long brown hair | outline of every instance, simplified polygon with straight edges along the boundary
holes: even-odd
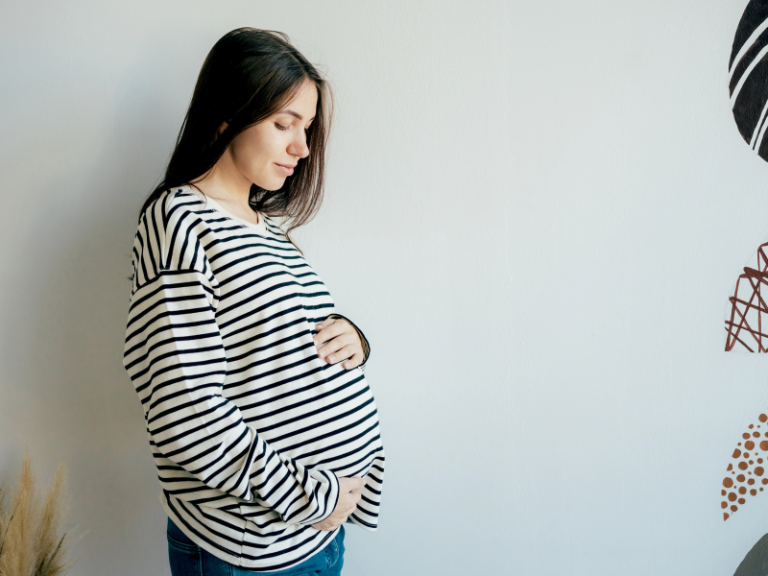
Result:
[[[270,191],[253,184],[250,191],[249,204],[256,211],[283,218],[283,230],[290,241],[290,231],[311,221],[319,209],[323,195],[325,155],[333,111],[332,93],[330,87],[313,65],[291,44],[287,35],[281,32],[244,27],[233,30],[219,39],[207,55],[198,77],[191,101],[162,181],[147,197],[139,214],[139,221],[149,205],[167,189],[187,185],[209,171],[221,157],[230,143],[239,133],[282,109],[296,95],[305,79],[313,80],[318,92],[316,116],[307,133],[308,157],[302,159],[280,189]],[[219,128],[225,121],[228,125],[219,135]]]

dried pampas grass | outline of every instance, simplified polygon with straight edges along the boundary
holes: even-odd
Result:
[[[7,491],[4,486],[0,487],[0,576],[60,576],[69,571],[74,563],[67,560],[66,556],[70,545],[66,533],[60,535],[60,523],[69,506],[64,500],[65,472],[63,464],[59,464],[48,492],[44,498],[36,494],[35,485],[36,481],[32,468],[29,453],[25,452],[20,475],[14,493],[7,504]]]

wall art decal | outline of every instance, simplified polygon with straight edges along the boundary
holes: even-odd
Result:
[[[768,88],[767,84],[768,76],[768,0],[752,0],[747,6],[738,25],[729,62],[729,89],[733,114],[739,131],[742,137],[761,158],[768,161],[768,141],[765,137],[768,126]]]
[[[734,293],[729,299],[731,306],[730,316],[725,321],[725,327],[727,335],[725,351],[737,350],[762,353],[768,353],[768,243],[760,245],[757,251],[757,263],[755,268],[745,267],[744,272],[738,277]]]
[[[768,62],[768,0],[751,0],[746,6],[737,27],[728,64],[730,105],[738,130],[745,142],[764,160],[768,160]],[[726,338],[725,351],[737,350],[761,353],[768,353],[768,326],[764,326],[768,320],[768,242],[757,248],[755,268],[747,266],[737,280],[733,295],[729,298],[731,315],[725,320]],[[758,416],[757,422],[749,425],[734,450],[721,483],[721,507],[724,522],[752,497],[765,490],[768,484],[768,410]],[[736,576],[768,575],[768,535],[764,535],[753,547],[736,570]]]
[[[761,413],[758,417],[758,423],[749,425],[747,431],[742,434],[742,440],[737,445],[732,454],[732,462],[728,464],[726,474],[722,480],[721,505],[724,521],[737,511],[739,506],[745,504],[747,496],[754,496],[763,491],[768,482],[768,477],[766,473],[768,453],[768,415]]]
[[[764,576],[768,575],[768,534],[766,534],[753,546],[739,565],[733,576]]]

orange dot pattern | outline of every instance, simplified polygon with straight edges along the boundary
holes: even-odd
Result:
[[[749,431],[742,434],[742,442],[738,442],[737,448],[732,453],[732,460],[728,465],[725,476],[722,481],[721,504],[724,521],[737,511],[738,507],[745,504],[747,494],[754,496],[763,491],[768,482],[768,475],[766,471],[768,465],[768,415],[760,414],[758,418],[759,424],[749,424]]]

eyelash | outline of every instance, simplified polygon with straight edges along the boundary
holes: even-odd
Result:
[[[288,130],[288,127],[285,127],[277,123],[275,123],[275,125],[279,130],[283,131]],[[308,128],[304,130],[306,131],[305,132],[309,133],[309,128]]]

